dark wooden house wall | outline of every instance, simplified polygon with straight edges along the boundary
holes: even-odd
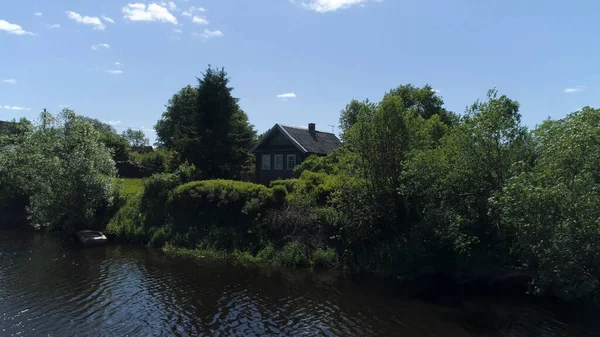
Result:
[[[255,156],[256,182],[267,185],[273,180],[282,179],[293,178],[293,170],[288,170],[287,165],[288,155],[296,155],[296,165],[298,165],[306,158],[285,136],[277,132],[257,148],[254,152]],[[262,170],[262,155],[271,155],[271,170]],[[274,170],[274,155],[283,155],[283,170]]]

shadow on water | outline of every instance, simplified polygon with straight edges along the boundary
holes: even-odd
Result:
[[[600,329],[597,310],[586,310],[540,299],[490,296],[468,297],[454,305],[438,305],[391,296],[389,289],[377,280],[354,280],[339,273],[329,272],[315,273],[306,271],[261,267],[245,267],[221,261],[200,261],[166,256],[160,252],[133,246],[110,246],[87,249],[38,233],[0,231],[0,336],[86,336],[267,336],[271,335],[354,336],[597,336]]]

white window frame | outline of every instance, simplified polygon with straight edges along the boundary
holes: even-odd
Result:
[[[293,170],[297,164],[297,156],[294,154],[288,154],[287,157],[286,162],[286,166],[287,170]],[[290,168],[290,159],[293,158],[293,164]]]
[[[261,165],[261,170],[271,170],[271,154],[262,154]],[[268,165],[265,165],[266,164]]]
[[[284,155],[280,154],[277,154],[273,156],[273,166],[274,170],[284,170]],[[280,167],[278,167],[277,159],[280,158]]]

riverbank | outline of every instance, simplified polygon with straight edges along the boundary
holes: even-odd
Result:
[[[482,296],[467,298],[458,306],[446,306],[407,300],[392,295],[386,284],[374,278],[352,278],[341,273],[311,272],[299,269],[243,266],[219,260],[177,258],[140,245],[110,245],[89,249],[80,249],[53,236],[42,233],[0,231],[0,292],[2,296],[2,314],[0,318],[0,331],[7,335],[104,335],[108,336],[189,335],[255,335],[264,336],[277,335],[396,336],[453,336],[458,337],[534,335],[539,336],[592,337],[600,328],[594,312],[550,302],[536,298],[497,296]]]

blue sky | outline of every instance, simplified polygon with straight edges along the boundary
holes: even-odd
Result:
[[[186,84],[193,84],[208,64],[225,67],[241,105],[259,131],[264,131],[277,122],[302,126],[315,121],[318,129],[327,130],[338,122],[339,111],[352,99],[379,100],[386,91],[400,84],[430,85],[439,91],[448,109],[459,112],[493,87],[519,101],[524,123],[531,127],[548,117],[559,118],[586,105],[600,106],[600,76],[597,15],[600,11],[600,1],[529,1],[325,0],[176,0],[172,2],[124,0],[48,0],[0,1],[0,119],[35,118],[43,108],[57,113],[64,105],[74,108],[78,113],[113,123],[120,130],[127,126],[142,128],[154,140],[153,128],[169,98]]]

